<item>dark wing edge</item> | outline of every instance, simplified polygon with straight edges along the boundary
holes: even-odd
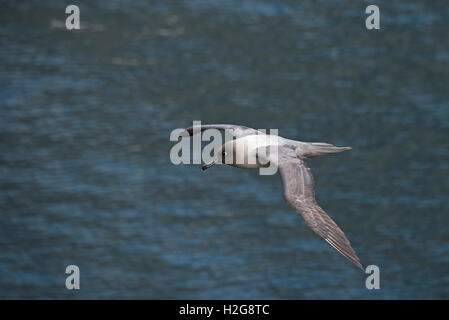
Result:
[[[264,134],[264,133],[255,129],[244,126],[237,125],[223,124],[210,124],[208,125],[194,126],[186,128],[185,131],[187,134],[191,136],[196,133],[202,131],[209,129],[225,130],[229,130],[232,134],[234,137],[238,138],[249,135],[258,134]]]
[[[282,181],[284,198],[302,217],[308,226],[317,234],[321,237],[346,258],[358,267],[363,270],[360,260],[352,248],[350,243],[343,232],[338,226],[325,212],[317,203],[315,199],[313,177],[310,169],[301,159],[293,158],[280,162],[278,166]]]

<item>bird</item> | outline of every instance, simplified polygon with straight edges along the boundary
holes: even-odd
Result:
[[[305,142],[288,139],[280,136],[266,133],[246,126],[227,124],[210,124],[192,126],[184,130],[182,136],[190,136],[208,129],[225,130],[231,134],[232,139],[224,143],[216,152],[212,162],[203,165],[201,169],[205,170],[217,164],[226,164],[240,168],[260,168],[275,165],[279,172],[282,182],[284,199],[303,219],[307,226],[353,264],[363,270],[361,262],[344,233],[340,228],[326,213],[318,204],[315,198],[314,179],[311,170],[306,163],[305,159],[317,156],[336,153],[353,149],[349,147],[339,147],[325,142]]]

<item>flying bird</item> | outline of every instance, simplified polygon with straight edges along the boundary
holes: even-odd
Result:
[[[216,164],[227,164],[241,168],[260,168],[275,164],[280,174],[283,187],[283,195],[286,202],[294,208],[312,230],[346,258],[358,267],[363,270],[360,260],[356,254],[344,233],[339,227],[316,202],[314,188],[314,180],[310,169],[304,161],[307,158],[350,150],[352,147],[337,147],[331,144],[319,142],[303,142],[284,138],[276,135],[266,134],[258,130],[243,126],[224,124],[213,124],[189,127],[181,134],[191,136],[195,133],[210,129],[225,130],[233,135],[233,139],[225,143],[218,149],[213,161],[201,167],[204,171]]]

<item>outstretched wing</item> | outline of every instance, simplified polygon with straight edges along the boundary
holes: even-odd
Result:
[[[285,200],[301,215],[308,226],[317,234],[330,244],[334,248],[354,264],[363,270],[362,266],[358,257],[352,248],[350,243],[341,229],[337,225],[324,211],[317,203],[315,199],[313,177],[310,168],[301,160],[297,158],[290,158],[279,162],[278,168],[280,173],[283,185],[283,192]]]
[[[194,126],[186,129],[186,133],[191,136],[196,133],[202,131],[209,129],[226,130],[228,130],[234,137],[238,138],[249,135],[260,134],[264,134],[264,133],[255,129],[243,126],[226,124],[211,124],[209,125]]]

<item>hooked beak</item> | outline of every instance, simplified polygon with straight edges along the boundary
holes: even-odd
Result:
[[[202,168],[203,171],[211,167],[216,164],[215,162],[211,162],[211,163],[203,165]]]

